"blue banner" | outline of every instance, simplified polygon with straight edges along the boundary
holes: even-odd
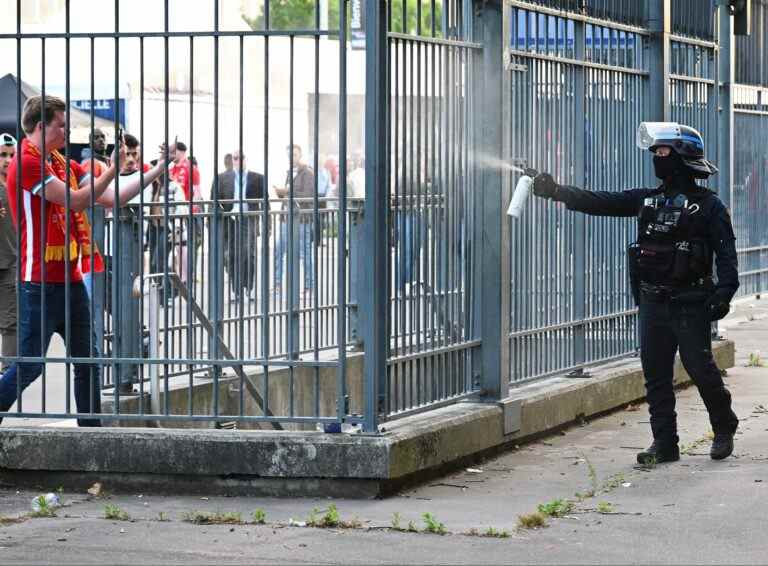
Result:
[[[94,116],[106,119],[113,122],[115,118],[115,99],[109,98],[107,99],[97,99],[73,100],[72,105],[76,108],[85,112],[90,113],[91,109],[91,104],[93,103]],[[125,128],[125,99],[117,99],[119,123]]]

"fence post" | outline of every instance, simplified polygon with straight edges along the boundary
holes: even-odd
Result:
[[[364,431],[376,433],[379,413],[385,399],[389,332],[388,316],[389,260],[388,221],[389,201],[388,159],[389,79],[387,23],[387,2],[365,2],[366,37],[365,172],[365,205],[363,223],[364,227],[361,252],[363,257],[362,290],[359,296],[365,315],[362,320],[362,333],[365,351],[364,366]]]
[[[734,111],[732,95],[735,78],[733,27],[733,23],[726,0],[718,0],[719,34],[719,51],[716,86],[720,90],[717,94],[719,99],[718,142],[718,172],[719,196],[727,207],[732,206],[733,177],[734,169],[733,135],[734,127]]]
[[[474,327],[479,328],[482,341],[480,386],[483,398],[496,401],[507,396],[510,370],[509,350],[510,284],[509,220],[505,213],[509,195],[502,178],[502,172],[499,167],[478,166],[476,171],[479,189],[476,199],[474,243],[478,248],[478,261],[482,276],[474,290],[480,319]],[[474,130],[473,136],[477,154],[485,158],[484,163],[498,162],[503,156],[503,126],[499,118],[503,105],[503,3],[476,0],[475,5],[474,37],[483,47],[475,66],[473,98]]]
[[[364,268],[361,252],[364,240],[363,225],[363,210],[364,202],[356,200],[350,200],[351,208],[348,215],[349,237],[349,255],[348,259],[349,273],[349,299],[348,303],[349,319],[349,338],[356,350],[360,350],[363,342],[361,334],[361,320],[366,312],[360,310],[360,299],[362,291],[361,285]]]
[[[586,270],[587,222],[586,215],[578,214],[573,219],[574,225],[573,252],[574,270],[573,293],[574,321],[582,321],[574,327],[574,366],[583,366],[586,361],[586,326],[583,322],[587,316]],[[576,186],[584,188],[586,181],[585,147],[586,143],[586,120],[578,120],[579,116],[586,116],[586,67],[578,66],[575,71],[574,98],[574,114],[577,118],[574,123],[578,125],[574,133],[574,174],[573,181]],[[574,37],[575,59],[579,61],[586,61],[585,26],[584,21],[575,21]],[[583,367],[577,367],[572,375],[585,375]]]
[[[112,266],[113,275],[111,284],[117,286],[117,303],[112,307],[113,317],[121,324],[113,326],[113,356],[118,357],[141,358],[143,339],[143,335],[140,320],[140,301],[133,294],[134,280],[140,275],[143,256],[140,240],[141,227],[132,206],[121,209],[113,224],[113,232],[111,240],[116,251],[112,256],[113,262],[120,262],[121,269],[119,278],[114,277],[115,265]],[[138,365],[124,362],[116,365],[117,374],[113,378],[116,387],[122,384],[129,386],[138,379]]]
[[[225,264],[224,264],[225,256],[224,252],[225,230],[230,229],[228,218],[219,213],[218,222],[213,222],[214,211],[209,219],[208,258],[208,270],[207,274],[202,266],[203,276],[210,282],[208,288],[208,297],[211,320],[214,324],[214,333],[208,335],[208,354],[210,358],[214,358],[218,348],[216,331],[224,334],[223,329],[216,325],[217,320],[220,324],[223,317],[225,288],[224,281]],[[211,370],[211,378],[215,372],[220,376],[221,366],[212,365]],[[193,282],[188,290],[191,298],[194,284]],[[225,236],[234,237],[233,233]],[[211,207],[217,207],[216,203]]]
[[[669,83],[670,75],[670,44],[671,22],[671,0],[648,0],[648,29],[650,33],[648,56],[649,83],[648,98],[648,115],[642,118],[646,121],[669,121],[671,114],[671,107]],[[648,186],[655,186],[656,181],[652,174],[650,164],[646,168],[646,181],[652,183]]]

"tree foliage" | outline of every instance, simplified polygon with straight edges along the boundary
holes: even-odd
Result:
[[[316,0],[264,0],[269,2],[269,10],[270,30],[314,29],[316,25]],[[415,34],[417,30],[418,13],[417,8],[418,0],[392,0],[391,9],[391,21],[390,30],[396,32]],[[432,0],[421,0],[421,33],[428,36],[432,34],[433,17]],[[339,30],[339,10],[340,0],[328,0],[328,24],[330,30]],[[265,9],[263,5],[256,17],[249,17],[244,14],[243,18],[253,30],[265,30]],[[442,0],[435,0],[434,19],[435,35],[441,36]],[[404,1],[406,10],[404,18],[403,7]]]

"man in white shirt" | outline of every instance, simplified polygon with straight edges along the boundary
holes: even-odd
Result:
[[[141,305],[132,295],[128,287],[120,287],[118,291],[117,310],[113,309],[113,291],[112,286],[114,265],[118,262],[121,270],[120,279],[134,282],[141,272],[144,236],[148,231],[148,220],[139,225],[140,213],[147,215],[152,201],[152,182],[166,170],[168,162],[164,151],[160,147],[160,158],[154,168],[142,163],[141,148],[138,139],[129,134],[124,134],[125,157],[120,164],[120,173],[96,201],[106,209],[107,221],[104,251],[105,279],[103,300],[98,301],[104,308],[103,312],[115,317],[119,314],[120,328],[112,328],[112,353],[125,357],[141,357],[142,335],[139,310]],[[135,365],[118,364],[115,382],[119,384],[121,394],[132,393],[132,383],[136,380],[137,369]],[[97,337],[101,341],[104,321],[102,317],[95,316]]]

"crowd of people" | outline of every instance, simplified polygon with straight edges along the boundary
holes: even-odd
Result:
[[[202,220],[214,201],[222,208],[225,266],[233,297],[242,289],[250,299],[255,299],[256,264],[254,260],[257,238],[274,233],[272,294],[281,295],[289,242],[294,242],[295,271],[301,266],[304,297],[314,288],[314,243],[322,227],[314,224],[315,198],[334,197],[339,168],[332,158],[323,161],[317,179],[313,168],[306,163],[300,145],[287,147],[288,170],[284,179],[267,192],[262,174],[249,169],[245,153],[237,149],[224,157],[224,169],[212,183],[209,202],[202,199],[199,167],[183,142],[159,146],[156,159],[146,162],[138,138],[121,132],[110,155],[105,133],[94,129],[80,161],[67,161],[62,154],[67,141],[64,100],[51,96],[29,98],[22,112],[21,121],[25,137],[19,142],[6,133],[0,137],[0,287],[0,330],[3,358],[45,356],[53,333],[59,333],[68,343],[69,355],[78,358],[98,358],[105,317],[90,315],[97,275],[104,273],[104,313],[111,315],[112,273],[117,263],[131,273],[160,273],[174,270],[184,287],[194,283],[197,250],[210,226]],[[100,420],[92,416],[101,412],[101,369],[98,364],[75,363],[74,391],[80,426],[100,426]],[[0,412],[8,411],[22,391],[43,373],[42,362],[8,363],[0,377]],[[119,227],[124,218],[139,228],[139,256],[126,257]],[[364,197],[364,174],[350,174],[350,197]],[[349,162],[350,173],[363,167],[362,158]],[[123,394],[131,391],[131,382],[116,382]],[[174,288],[164,289],[166,304],[174,300]],[[271,215],[257,214],[268,205]]]

